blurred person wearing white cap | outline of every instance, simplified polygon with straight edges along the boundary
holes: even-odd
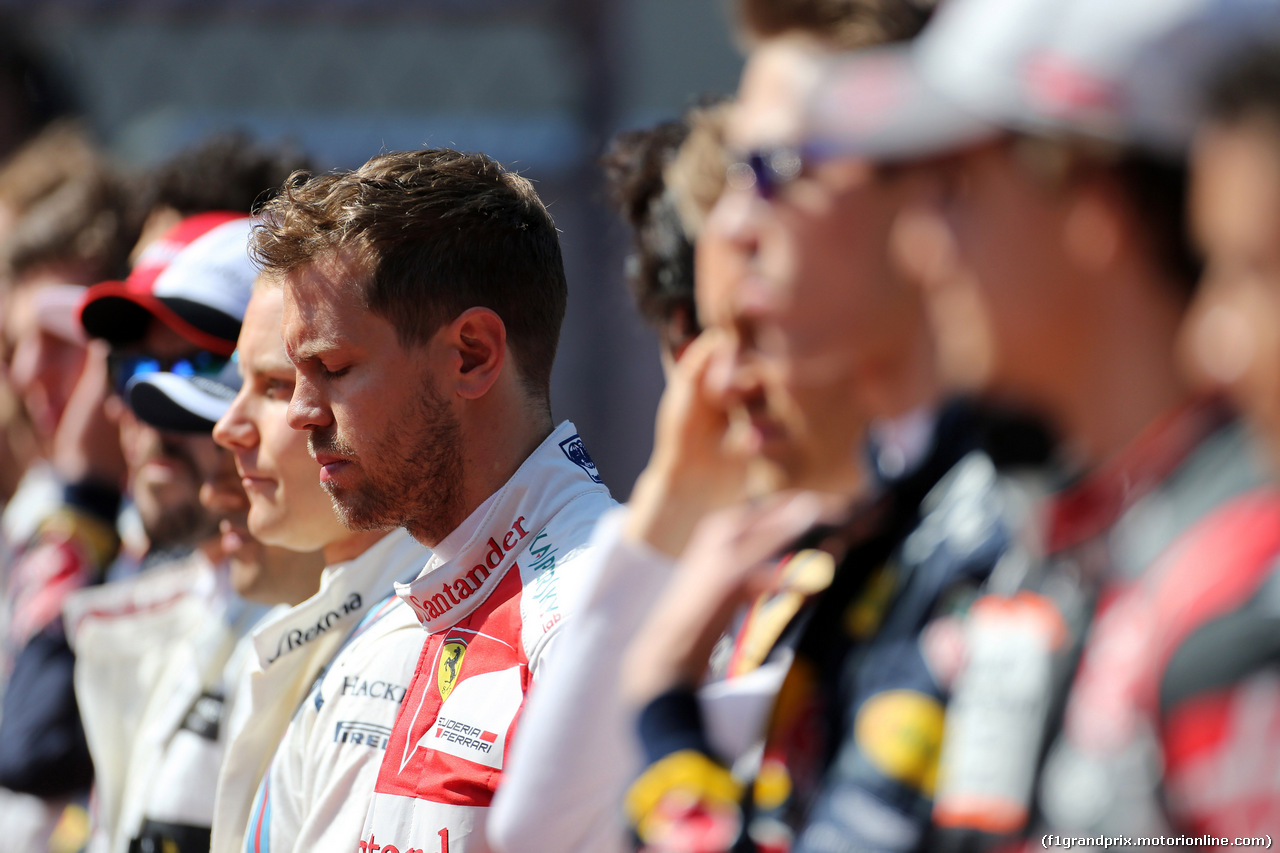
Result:
[[[157,373],[136,377],[125,390],[130,407],[139,419],[185,448],[200,478],[200,502],[220,523],[220,537],[204,542],[190,558],[71,595],[65,610],[68,635],[76,654],[76,691],[95,770],[90,851],[209,850],[216,781],[230,737],[232,716],[238,709],[236,687],[249,669],[254,652],[250,633],[274,605],[294,605],[315,591],[323,564],[320,552],[280,548],[256,540],[247,529],[249,501],[230,453],[212,443],[210,436],[218,406],[225,409],[237,379],[229,364],[218,378]]]
[[[274,787],[305,787],[305,780],[292,778],[296,762],[271,760],[298,706],[323,689],[317,678],[350,686],[328,700],[326,711],[341,721],[348,738],[324,741],[334,755],[323,760],[334,775],[350,780],[362,773],[370,774],[362,787],[371,788],[378,764],[366,760],[366,750],[379,748],[372,733],[390,730],[408,684],[401,669],[384,658],[355,659],[349,656],[333,667],[334,657],[356,632],[375,632],[395,599],[393,583],[412,581],[431,554],[403,529],[351,531],[340,522],[318,478],[318,466],[307,450],[307,435],[288,426],[287,411],[295,383],[295,370],[286,353],[281,335],[283,291],[259,282],[247,308],[235,356],[243,382],[232,400],[226,401],[213,433],[216,441],[232,453],[249,501],[247,523],[250,533],[265,543],[301,551],[321,549],[326,567],[319,587],[307,599],[254,628],[252,660],[240,688],[242,696],[230,725],[229,745],[219,774],[211,850],[241,851],[256,791],[271,764]],[[299,825],[289,832],[321,849],[326,837]],[[343,748],[350,739],[365,741],[364,748]]]
[[[145,173],[135,187],[143,217],[142,232],[128,258],[133,268],[125,283],[99,287],[82,308],[82,319],[91,337],[105,339],[113,348],[108,365],[91,363],[97,381],[83,382],[72,397],[75,414],[64,427],[58,440],[64,479],[83,480],[91,503],[118,487],[120,464],[107,436],[118,430],[127,459],[131,510],[142,525],[145,542],[130,541],[129,560],[137,559],[140,551],[153,558],[170,549],[187,550],[193,539],[209,533],[209,520],[199,505],[185,460],[167,455],[163,444],[144,428],[140,428],[118,397],[132,372],[162,370],[167,364],[182,362],[183,369],[214,373],[233,348],[237,326],[229,325],[224,294],[175,292],[172,299],[149,291],[176,249],[223,218],[248,215],[255,204],[265,201],[294,169],[306,167],[306,159],[290,147],[262,145],[243,133],[219,133],[206,138]],[[96,374],[108,371],[112,383],[106,386]],[[130,570],[123,563],[114,570]],[[103,463],[115,455],[115,464]]]
[[[159,432],[138,421],[122,399],[126,386],[133,376],[162,371],[215,375],[231,356],[254,274],[245,246],[251,222],[244,214],[217,210],[187,217],[146,247],[123,282],[104,282],[91,288],[81,305],[81,321],[91,337],[103,339],[111,346],[108,368],[115,400],[105,403],[120,421],[120,439],[128,471],[127,490],[146,536],[148,554],[158,555],[172,548],[182,549],[217,533],[217,522],[198,502],[198,481],[191,461],[178,447],[167,444]]]
[[[1178,371],[1175,342],[1198,275],[1185,232],[1185,161],[1199,89],[1213,66],[1256,34],[1280,25],[1280,6],[1271,2],[1190,0],[1123,3],[958,0],[945,6],[912,51],[857,56],[832,78],[823,95],[848,106],[820,141],[880,163],[938,161],[936,195],[898,247],[943,258],[923,279],[936,306],[961,293],[984,326],[984,347],[956,347],[982,359],[962,370],[984,394],[1030,406],[1045,416],[1061,435],[1063,463],[1074,473],[1033,515],[1020,550],[1000,564],[964,619],[939,619],[923,636],[926,657],[952,690],[933,815],[935,849],[988,849],[1050,836],[1153,836],[1195,826],[1182,802],[1166,797],[1157,683],[1176,599],[1157,595],[1185,530],[1260,479],[1249,438],[1220,400],[1199,396]],[[936,310],[940,339],[963,340],[956,315]]]
[[[89,333],[109,340],[109,359],[92,363],[101,371],[75,391],[116,410],[130,493],[136,500],[148,540],[143,571],[69,596],[64,624],[69,646],[76,653],[75,691],[96,773],[92,820],[94,849],[127,850],[132,843],[197,849],[208,844],[215,776],[221,752],[228,684],[246,657],[232,654],[237,642],[262,614],[262,608],[247,606],[238,593],[273,603],[303,599],[318,582],[319,558],[258,547],[243,527],[247,501],[235,475],[232,457],[213,443],[210,421],[174,419],[144,391],[161,370],[174,370],[186,381],[205,381],[226,369],[256,272],[247,251],[251,218],[234,212],[210,212],[184,219],[146,248],[125,281],[94,285],[81,302],[80,318]],[[31,701],[2,721],[39,725],[43,705]],[[101,477],[97,454],[85,460],[90,474]]]

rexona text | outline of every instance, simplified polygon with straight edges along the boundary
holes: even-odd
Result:
[[[280,638],[275,654],[268,660],[268,665],[283,655],[311,642],[329,630],[335,622],[361,609],[363,605],[362,598],[358,592],[354,592],[336,609],[327,611],[317,620],[315,624],[304,631],[300,629],[292,629]]]

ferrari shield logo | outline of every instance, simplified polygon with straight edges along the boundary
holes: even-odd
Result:
[[[442,650],[438,672],[437,682],[442,702],[447,699],[456,683],[461,667],[466,648],[466,640],[455,637],[447,639]]]

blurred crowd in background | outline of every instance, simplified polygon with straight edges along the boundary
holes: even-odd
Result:
[[[696,93],[681,112],[610,134],[598,153],[578,139],[565,171],[594,175],[626,241],[625,259],[606,273],[560,246],[609,229],[521,167],[523,138],[535,163],[569,138],[528,123],[483,154],[437,144],[336,154],[229,125],[143,164],[100,142],[46,61],[11,40],[0,58],[0,497],[0,851],[359,851],[363,853],[779,853],[1271,846],[1280,813],[1280,0],[732,0],[721,25],[744,59],[736,89]],[[612,362],[615,349],[641,365],[654,344],[619,332],[623,312],[655,332],[664,388],[654,410],[644,377]],[[595,376],[640,406],[601,413],[577,378]],[[585,45],[601,34],[599,10],[563,3]],[[591,133],[610,125],[603,102],[585,101]]]

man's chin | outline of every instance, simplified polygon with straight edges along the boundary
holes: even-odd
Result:
[[[171,504],[147,509],[139,504],[139,513],[148,542],[153,549],[165,549],[187,546],[194,547],[204,540],[219,534],[216,520],[197,505],[177,505]]]
[[[401,526],[403,522],[398,516],[387,509],[394,504],[380,503],[374,507],[364,495],[355,495],[348,491],[327,488],[333,508],[340,522],[349,530],[354,532],[388,530]]]
[[[296,550],[314,550],[310,547],[299,549],[294,549],[290,534],[290,525],[287,517],[278,507],[270,506],[265,508],[251,503],[245,522],[245,526],[252,537],[264,545],[288,548]]]
[[[757,497],[773,494],[783,489],[790,487],[795,478],[794,471],[789,468],[785,460],[762,456],[755,456],[747,462],[744,483],[744,491],[748,496]]]

